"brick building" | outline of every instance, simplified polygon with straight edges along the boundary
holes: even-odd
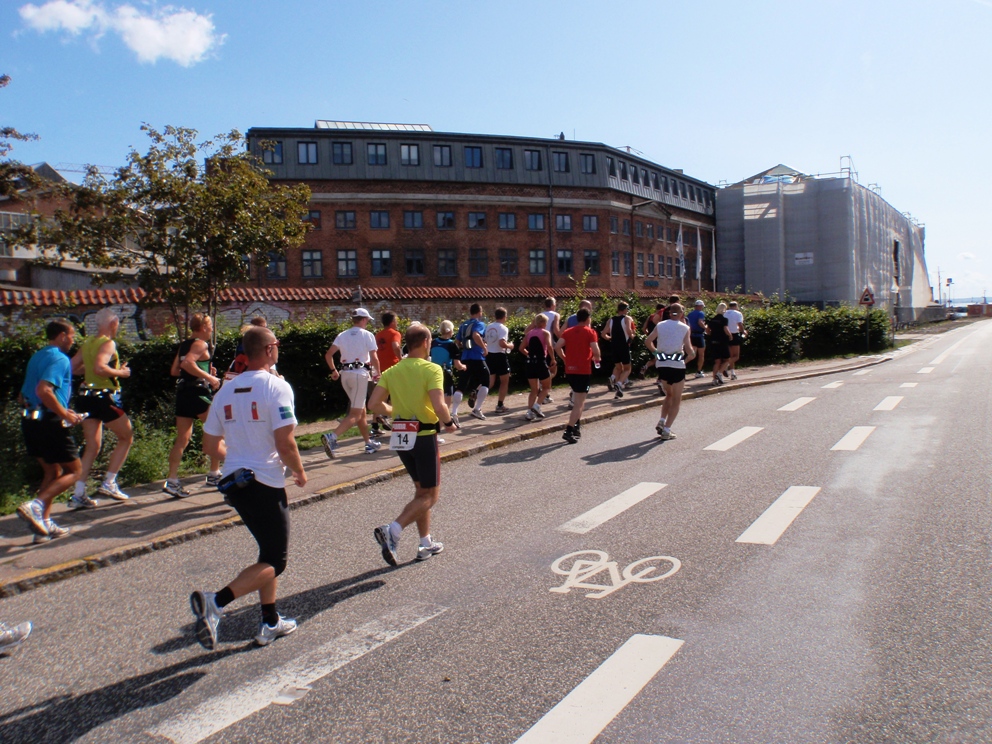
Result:
[[[266,267],[252,267],[252,284],[259,288],[292,287],[532,288],[543,291],[574,288],[576,279],[589,270],[588,287],[595,291],[634,291],[651,297],[682,288],[677,248],[680,233],[684,247],[686,292],[713,288],[711,261],[715,220],[715,188],[702,181],[605,144],[553,139],[434,132],[428,126],[318,121],[313,129],[253,127],[248,133],[249,148],[271,168],[274,182],[306,182],[312,190],[310,217],[313,227],[304,245],[282,258],[274,255]]]

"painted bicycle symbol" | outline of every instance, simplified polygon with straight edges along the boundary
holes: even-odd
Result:
[[[551,588],[550,592],[567,593],[572,589],[591,590],[585,597],[596,599],[603,598],[631,583],[651,583],[670,577],[681,569],[681,563],[677,558],[666,556],[652,556],[632,562],[621,571],[616,561],[610,561],[607,552],[596,550],[585,550],[571,553],[556,560],[551,567],[554,573],[566,577],[563,585]],[[589,581],[603,572],[607,573],[610,584],[596,583]],[[669,563],[671,567],[663,573],[654,573]]]

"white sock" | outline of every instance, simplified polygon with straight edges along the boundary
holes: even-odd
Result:
[[[430,534],[427,535],[420,538],[420,546],[423,547],[428,548],[432,546],[433,542],[431,538]]]
[[[115,472],[107,472],[104,481],[104,483],[108,485],[112,485],[116,483],[117,473]]]
[[[85,495],[86,485],[85,481],[81,480],[77,480],[74,487],[74,494],[73,494],[76,499],[81,498]]]
[[[452,405],[450,409],[450,412],[452,416],[456,415],[459,406],[463,398],[463,393],[460,391],[455,391],[452,397]]]
[[[489,392],[489,388],[484,386],[480,386],[477,392],[477,396],[475,408],[476,411],[481,411],[483,403]]]
[[[401,534],[403,528],[399,524],[397,521],[393,521],[389,526],[389,531],[394,540],[398,540]]]

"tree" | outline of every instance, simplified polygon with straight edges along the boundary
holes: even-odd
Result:
[[[25,134],[10,126],[0,125],[0,198],[16,198],[19,191],[27,186],[37,185],[38,180],[36,175],[31,168],[15,160],[10,160],[6,157],[13,148],[13,141],[30,141],[39,139],[36,134]],[[12,79],[6,74],[0,76],[0,89],[5,88]]]
[[[51,247],[48,261],[56,263],[69,259],[109,271],[98,278],[99,282],[118,281],[124,269],[135,269],[137,283],[146,293],[145,302],[167,302],[180,335],[185,335],[189,314],[205,306],[211,315],[216,314],[218,291],[249,279],[249,261],[261,270],[271,255],[301,245],[310,226],[306,220],[310,191],[306,185],[285,186],[273,185],[260,161],[245,150],[243,136],[235,130],[198,143],[195,129],[167,126],[162,133],[147,125],[141,126],[152,142],[146,155],[131,149],[126,164],[108,179],[91,167],[81,186],[68,184],[61,191],[68,204],[40,228],[39,241]]]

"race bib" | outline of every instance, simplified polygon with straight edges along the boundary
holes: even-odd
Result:
[[[394,451],[407,451],[413,449],[416,441],[420,425],[420,421],[398,421],[394,419],[390,439],[390,449]]]

